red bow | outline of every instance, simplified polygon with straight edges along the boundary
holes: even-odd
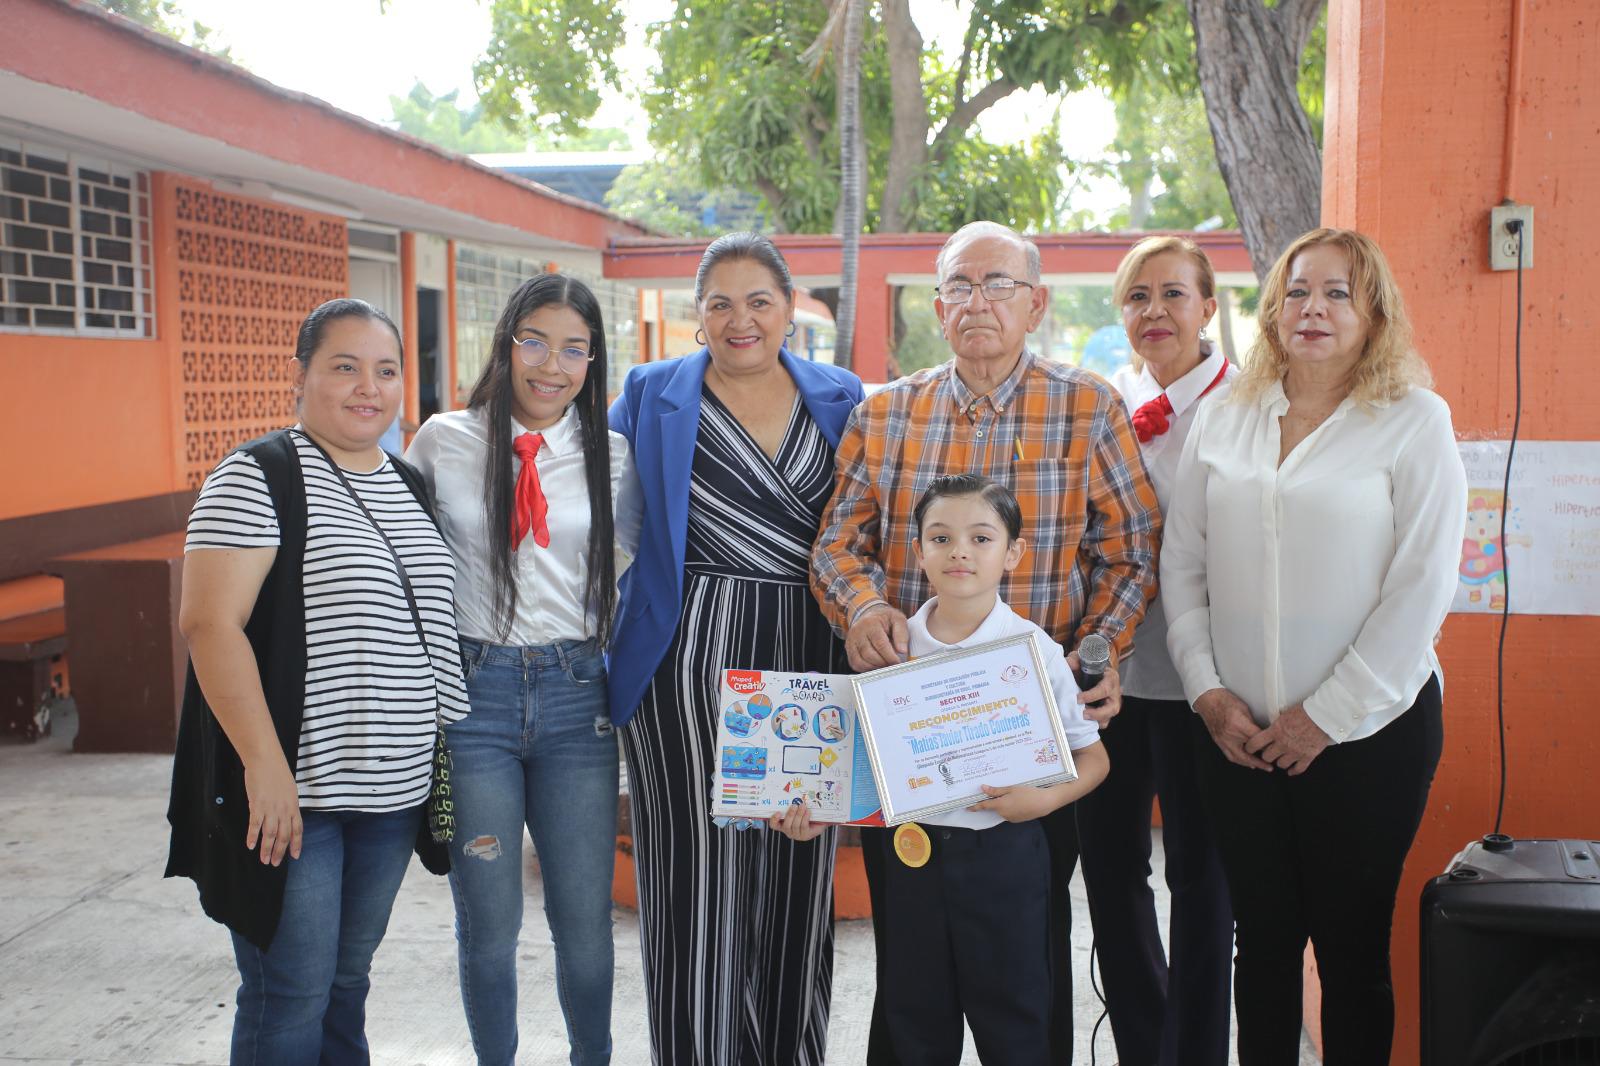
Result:
[[[548,549],[550,538],[546,520],[548,505],[541,486],[534,459],[543,443],[542,434],[530,433],[517,437],[513,443],[514,451],[522,463],[516,486],[511,541],[514,550],[519,546],[527,534],[532,531],[534,542],[540,547]]]
[[[1173,406],[1164,392],[1156,398],[1140,406],[1131,416],[1131,421],[1141,444],[1147,443],[1156,436],[1166,433],[1170,427],[1169,416],[1173,415]],[[1205,396],[1224,380],[1230,365],[1225,359],[1217,375],[1200,395]]]
[[[1131,421],[1140,442],[1147,443],[1156,436],[1166,433],[1170,427],[1170,417],[1173,413],[1173,406],[1164,392],[1141,406],[1131,415]]]

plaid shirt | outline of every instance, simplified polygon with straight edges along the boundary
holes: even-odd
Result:
[[[1012,374],[986,396],[975,395],[955,373],[953,362],[903,378],[867,398],[850,416],[837,451],[835,489],[812,558],[812,586],[826,616],[840,633],[865,608],[884,601],[910,616],[931,594],[913,551],[915,502],[934,477],[948,473],[979,473],[1013,489],[1021,505],[1027,553],[1000,586],[1000,599],[1070,648],[1087,633],[1099,632],[1114,644],[1120,662],[1130,652],[1134,631],[1156,589],[1160,512],[1124,407],[1116,392],[1092,374],[1037,358],[1026,350]]]

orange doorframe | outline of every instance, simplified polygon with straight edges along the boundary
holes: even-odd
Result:
[[[400,262],[402,297],[402,323],[403,375],[405,379],[403,421],[416,425],[420,419],[420,364],[418,340],[418,309],[415,234],[409,230],[400,234]],[[409,444],[410,434],[406,433],[405,438]]]

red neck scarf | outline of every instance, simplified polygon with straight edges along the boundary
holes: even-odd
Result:
[[[513,443],[514,452],[522,462],[516,485],[511,536],[513,550],[517,549],[531,530],[535,544],[548,549],[550,538],[546,520],[548,505],[541,486],[534,459],[543,443],[542,433],[528,433],[518,436]]]
[[[1164,434],[1170,429],[1170,418],[1174,409],[1164,390],[1160,395],[1137,408],[1131,416],[1132,424],[1141,444],[1149,443],[1154,437]],[[1203,397],[1223,381],[1229,367],[1225,358],[1217,375],[1199,396]]]

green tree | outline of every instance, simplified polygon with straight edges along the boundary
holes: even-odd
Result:
[[[865,220],[867,230],[948,229],[982,216],[1026,227],[1051,225],[1061,189],[1061,151],[1053,126],[1021,147],[986,144],[972,132],[974,123],[992,104],[1031,85],[1062,93],[1098,81],[1138,60],[1179,62],[1188,38],[1182,11],[1164,0],[988,0],[970,5],[961,52],[950,61],[926,45],[910,16],[909,0],[883,0],[865,10],[860,75],[867,182]],[[839,202],[838,81],[832,56],[817,71],[800,58],[822,31],[833,5],[801,0],[679,0],[673,15],[649,30],[660,63],[645,99],[653,142],[671,161],[696,168],[705,187],[733,186],[758,193],[777,228],[823,233],[835,228]],[[599,18],[589,0],[494,0],[496,35],[478,71],[487,109],[518,122],[578,124],[595,114],[601,84],[617,85],[611,51],[621,42],[620,23]],[[510,49],[508,27],[521,19],[549,34],[535,48]]]
[[[681,165],[653,161],[625,167],[606,194],[605,204],[608,209],[667,233],[711,237],[713,228],[703,221],[708,215],[716,218],[715,229],[719,231],[745,229],[760,230],[769,228],[754,197],[727,187],[708,191],[700,181],[697,173]]]
[[[435,96],[419,79],[405,96],[390,95],[392,122],[396,129],[447,150],[462,153],[514,152],[526,149],[528,139],[512,132],[499,123],[485,120],[481,103],[465,110],[457,104],[458,90]]]
[[[458,105],[459,90],[436,96],[418,80],[406,96],[390,96],[392,122],[396,129],[448,150],[464,154],[533,151],[592,151],[627,150],[633,146],[627,130],[615,127],[585,127],[571,135],[554,132],[512,130],[500,121],[488,117],[481,101],[467,109]]]
[[[189,46],[237,64],[231,54],[231,47],[223,45],[217,37],[213,28],[184,15],[178,3],[173,0],[96,0],[99,6],[112,13],[129,19]]]
[[[474,64],[474,79],[487,112],[516,128],[568,137],[576,136],[598,109],[602,84],[620,90],[620,74],[613,55],[625,40],[624,6],[599,0],[493,0],[491,38],[482,57]]]

